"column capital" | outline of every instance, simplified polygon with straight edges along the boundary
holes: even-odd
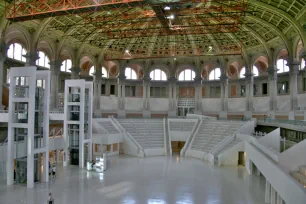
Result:
[[[220,77],[220,82],[223,83],[228,83],[228,76],[224,73],[222,73]]]
[[[279,69],[275,66],[269,66],[267,70],[267,71],[269,75],[269,79],[272,80],[277,80],[277,72]]]
[[[54,60],[49,62],[50,66],[50,68],[51,72],[55,74],[59,74],[60,73],[60,69],[62,65],[62,61],[60,60]]]
[[[26,58],[26,64],[31,65],[36,65],[36,60],[40,59],[39,58],[39,56],[37,52],[28,52],[24,55],[22,56]]]
[[[202,78],[201,77],[198,77],[194,78],[194,84],[197,85],[201,85],[202,83]]]
[[[79,67],[74,67],[70,68],[70,71],[75,73],[79,73],[81,70],[81,68]]]
[[[168,82],[172,83],[176,83],[177,81],[177,80],[174,76],[170,76],[168,79]]]
[[[253,83],[254,79],[254,74],[252,73],[247,72],[246,74],[245,72],[245,79],[247,83],[248,84],[249,84]]]
[[[1,60],[5,61],[7,56],[7,52],[8,48],[6,43],[5,42],[1,42],[0,45],[0,61],[3,61]]]
[[[143,82],[147,82],[145,83],[151,82],[151,78],[148,76],[144,76],[143,78]]]
[[[287,66],[289,66],[290,72],[290,74],[298,74],[300,65],[300,62],[297,60],[293,60],[289,62],[288,61]]]

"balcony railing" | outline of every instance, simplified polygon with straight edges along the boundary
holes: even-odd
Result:
[[[286,124],[300,126],[306,126],[306,121],[296,120],[291,120],[279,119],[275,119],[265,118],[267,119],[260,120],[258,121],[262,122],[274,124],[277,123]]]

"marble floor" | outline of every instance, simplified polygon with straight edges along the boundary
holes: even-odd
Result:
[[[70,166],[66,168],[58,168],[58,174],[56,179],[52,179],[49,183],[42,183],[38,184],[32,189],[28,189],[23,186],[15,185],[7,187],[3,181],[0,184],[0,204],[46,204],[48,192],[52,192],[55,198],[55,204],[192,204],[260,204],[264,203],[264,186],[265,182],[264,178],[256,176],[249,176],[243,167],[214,167],[210,164],[193,158],[167,157],[162,157],[140,158],[125,156],[118,157],[112,157],[108,163],[108,168],[106,172],[101,174],[86,171],[74,166]]]

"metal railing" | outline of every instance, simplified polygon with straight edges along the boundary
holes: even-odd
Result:
[[[266,118],[262,120],[257,120],[260,122],[269,123],[273,124],[271,123],[277,123],[286,124],[300,126],[306,126],[306,121],[296,120],[292,120],[278,119],[274,119]]]

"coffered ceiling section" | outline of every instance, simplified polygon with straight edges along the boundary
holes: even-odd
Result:
[[[141,0],[20,0],[8,1],[0,8],[8,20],[15,22],[21,22],[30,29],[34,29],[37,24],[45,18],[51,18],[43,34],[57,33],[57,38],[74,44],[78,46],[84,44],[99,47],[107,59],[156,58],[175,56],[236,55],[241,55],[242,50],[261,45],[279,36],[275,30],[285,34],[292,28],[287,16],[282,15],[279,11],[283,11],[291,17],[297,19],[305,12],[306,0],[265,0],[259,1],[249,0]]]

